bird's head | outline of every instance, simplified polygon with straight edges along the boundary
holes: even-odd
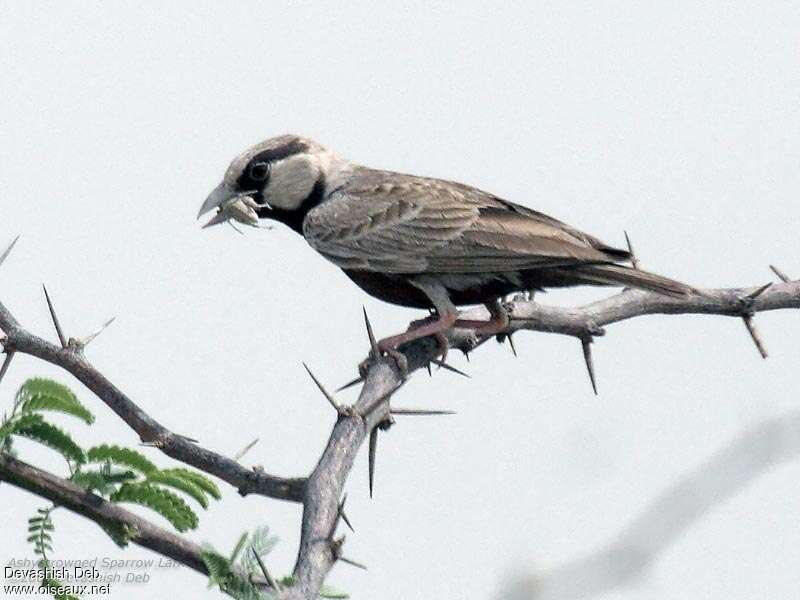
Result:
[[[269,139],[250,148],[235,158],[228,168],[221,183],[210,194],[199,211],[198,218],[214,209],[218,211],[206,227],[232,219],[251,225],[256,225],[259,219],[272,219],[283,222],[296,231],[301,231],[303,218],[308,211],[321,202],[324,197],[327,177],[340,171],[343,162],[332,153],[312,140],[294,135],[283,135]]]

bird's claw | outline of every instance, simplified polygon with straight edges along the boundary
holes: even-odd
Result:
[[[385,351],[387,356],[392,358],[403,379],[407,377],[409,371],[408,368],[408,361],[405,355],[401,352],[395,349],[386,349]]]
[[[446,336],[444,333],[438,332],[440,333],[433,334],[439,346],[441,359],[442,363],[446,362],[448,355],[450,345]]]
[[[359,373],[362,379],[365,378],[370,367],[373,363],[381,359],[384,355],[392,359],[401,375],[404,379],[408,374],[408,360],[404,354],[394,348],[378,347],[381,352],[381,356],[375,356],[374,352],[370,352],[369,356],[360,363],[358,367]]]

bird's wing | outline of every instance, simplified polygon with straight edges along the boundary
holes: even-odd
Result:
[[[303,223],[303,234],[312,247],[341,268],[389,273],[446,273],[505,272],[531,268],[616,262],[627,258],[626,252],[608,247],[599,241],[541,213],[501,200],[489,194],[462,184],[375,171],[355,178],[331,195],[329,199],[309,212]]]

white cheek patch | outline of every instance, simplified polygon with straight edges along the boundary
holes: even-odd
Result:
[[[306,154],[288,157],[272,164],[269,181],[264,191],[264,200],[271,206],[287,210],[296,210],[311,193],[317,181],[320,171],[319,163],[316,157]]]

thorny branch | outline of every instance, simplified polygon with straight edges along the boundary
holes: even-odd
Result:
[[[349,384],[364,383],[357,401],[352,407],[341,404],[309,370],[310,375],[336,413],[337,419],[318,464],[307,478],[288,479],[246,469],[235,461],[200,447],[192,440],[169,431],[142,410],[89,363],[84,354],[85,341],[70,339],[58,346],[37,337],[22,327],[0,302],[0,328],[5,334],[2,343],[7,356],[0,373],[5,373],[15,352],[26,353],[63,368],[78,378],[125,421],[144,441],[157,447],[170,456],[223,479],[238,488],[242,494],[255,493],[280,499],[302,502],[303,511],[299,549],[294,571],[294,585],[279,591],[279,598],[297,600],[315,597],[333,565],[338,561],[361,567],[359,563],[342,555],[344,537],[335,537],[340,521],[350,523],[343,512],[343,495],[346,482],[358,451],[365,440],[370,439],[370,474],[372,478],[379,431],[392,426],[394,414],[442,414],[447,412],[391,408],[390,399],[411,373],[432,363],[456,370],[437,360],[440,350],[437,342],[429,338],[414,341],[400,348],[407,362],[407,371],[402,373],[392,359],[376,356],[373,330],[367,318],[367,328],[372,350],[359,378]],[[591,342],[606,333],[604,327],[620,321],[651,314],[707,314],[742,318],[760,353],[766,357],[764,346],[753,322],[755,313],[779,309],[800,308],[800,281],[792,281],[779,269],[771,267],[782,282],[752,288],[708,289],[684,298],[674,298],[637,290],[626,290],[602,300],[581,307],[567,308],[542,305],[523,295],[518,295],[507,304],[511,319],[507,329],[495,337],[502,341],[523,330],[560,334],[573,337],[580,341],[592,383],[597,388],[591,357]],[[469,353],[486,341],[465,330],[452,330],[448,337],[451,347]],[[487,310],[480,308],[466,312],[465,319],[488,319]],[[55,310],[50,310],[56,324]]]
[[[117,504],[106,500],[68,480],[56,476],[6,454],[0,454],[0,479],[51,501],[106,527],[124,528],[130,535],[130,541],[181,563],[204,574],[208,574],[201,557],[201,547],[167,530],[154,525]]]
[[[214,475],[236,487],[242,495],[252,493],[285,500],[300,501],[303,496],[304,479],[300,478],[288,479],[245,468],[234,460],[201,447],[189,438],[172,432],[149,415],[94,367],[87,359],[84,353],[85,342],[71,338],[67,341],[58,322],[52,302],[47,294],[47,302],[62,344],[55,345],[29,332],[19,324],[8,309],[0,301],[0,329],[5,335],[0,341],[6,354],[3,373],[7,370],[14,354],[21,353],[30,355],[62,368],[72,374],[117,414],[138,434],[142,442],[160,449],[166,455]]]
[[[108,501],[68,480],[56,476],[4,453],[0,453],[0,479],[55,503],[87,518],[104,527],[112,527],[124,531],[130,542],[149,549],[206,575],[208,571],[201,557],[202,547],[165,529],[156,526],[145,519],[127,510],[118,504]],[[256,580],[256,584],[267,585],[267,582]]]

